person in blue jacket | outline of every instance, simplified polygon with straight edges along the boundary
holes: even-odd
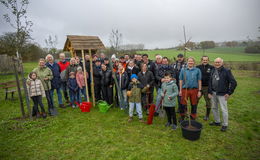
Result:
[[[78,97],[77,99],[79,93],[79,89],[76,78],[75,73],[76,72],[71,72],[70,71],[69,76],[67,83],[69,84],[67,84],[69,89],[70,103],[72,108],[75,108],[76,107],[75,104],[79,104],[79,102]]]
[[[61,86],[61,79],[60,75],[61,71],[60,67],[55,61],[54,63],[54,59],[52,55],[50,54],[49,53],[46,57],[46,59],[47,63],[45,65],[51,70],[53,75],[53,79],[51,81],[51,88],[50,93],[52,101],[53,101],[53,97],[54,91],[56,88],[56,92],[58,96],[58,99],[59,107],[64,108],[65,108],[65,107],[62,101]]]

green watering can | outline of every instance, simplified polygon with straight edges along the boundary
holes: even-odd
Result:
[[[100,100],[97,102],[97,106],[98,106],[100,112],[105,113],[107,112],[112,105],[113,104],[109,105],[106,101]]]

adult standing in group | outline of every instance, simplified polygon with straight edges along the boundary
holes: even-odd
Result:
[[[61,81],[61,89],[62,87],[64,97],[66,101],[66,103],[69,103],[69,101],[67,89],[68,88],[67,85],[66,75],[66,71],[67,67],[71,64],[67,61],[66,62],[65,55],[64,53],[60,53],[59,55],[60,61],[59,60],[58,64],[60,68],[61,74],[60,73]]]
[[[46,66],[50,69],[51,69],[53,75],[53,79],[51,81],[51,87],[50,94],[53,101],[53,97],[54,91],[55,89],[58,97],[58,99],[59,107],[61,108],[65,108],[65,107],[62,101],[61,86],[61,79],[60,75],[61,71],[59,66],[54,60],[53,56],[50,54],[49,53],[46,57],[46,62],[47,60]]]
[[[151,60],[148,59],[148,54],[143,54],[142,57],[143,63],[142,62],[141,67],[142,67],[142,64],[144,64],[146,64],[147,70],[152,72],[154,78],[156,74],[156,67],[155,63]],[[154,85],[154,84],[152,84],[150,90],[151,94],[152,92],[151,96],[152,101],[153,99]],[[154,81],[152,82],[154,83]]]
[[[81,62],[81,60],[79,56],[75,56],[76,63],[80,66],[83,67],[83,62]]]
[[[156,61],[155,59],[154,65],[155,63],[155,69],[156,67],[155,71],[155,75],[153,76],[156,76],[156,73],[159,67],[160,64],[161,66],[162,62],[162,56],[158,54],[155,56]],[[155,77],[155,83],[156,93],[158,91],[158,87],[159,83],[156,79]]]
[[[223,59],[217,57],[214,61],[214,68],[211,73],[211,78],[210,76],[208,91],[209,95],[208,95],[211,100],[212,106],[212,110],[214,118],[214,122],[210,123],[210,125],[215,126],[220,126],[221,124],[220,119],[219,108],[218,106],[219,104],[222,112],[223,121],[221,131],[226,131],[228,127],[228,115],[227,100],[229,99],[230,95],[232,95],[237,85],[237,83],[231,71],[223,66]]]
[[[106,57],[107,56],[103,53],[100,53],[100,59],[102,64],[103,64]]]
[[[149,71],[146,63],[144,63],[140,66],[142,67],[140,72],[138,74],[138,78],[141,84],[145,87],[146,87],[146,93],[141,93],[141,103],[143,107],[147,105],[152,103],[153,102],[153,98],[154,82],[154,78],[155,80],[153,73],[150,71]],[[146,109],[150,109],[148,108],[143,108]]]
[[[67,67],[66,72],[66,80],[68,80],[70,72],[74,72],[74,75],[77,71],[77,69],[79,65],[77,63],[75,58],[73,56],[70,60],[70,65]]]
[[[140,54],[136,54],[135,59],[135,64],[139,67],[137,68],[141,68],[141,63],[143,62],[142,59],[142,55]]]
[[[91,95],[91,81],[90,66],[90,55],[86,54],[85,57],[85,67],[87,74],[88,72],[89,78],[87,79],[88,91],[89,95]]]
[[[161,90],[161,84],[167,80],[164,77],[166,72],[169,72],[170,73],[172,78],[175,78],[176,77],[174,71],[172,67],[172,65],[169,65],[169,61],[167,57],[163,57],[162,60],[162,64],[158,66],[158,69],[156,71],[156,75],[155,77],[158,83],[158,87],[156,101],[156,109],[155,116],[157,116],[159,112],[160,103],[161,99],[161,94],[160,96]]]
[[[108,67],[107,69],[107,65],[103,63],[102,65],[101,63],[101,69],[102,69],[100,73],[101,75],[101,87],[103,99],[104,100],[109,104],[112,104],[113,102],[113,88],[114,80],[112,76],[112,72]]]
[[[117,69],[116,77],[118,84],[120,88],[125,102],[127,102],[127,90],[129,83],[129,79],[127,74],[124,70],[124,68],[122,64],[120,63],[118,66],[118,71]],[[116,95],[117,99],[117,103],[120,104],[119,101],[121,101],[120,96],[118,96],[118,91]],[[123,108],[120,109],[123,110]],[[122,107],[124,106],[119,106]]]
[[[101,71],[101,59],[99,58],[97,58],[94,64],[93,69],[93,74],[94,84],[94,88],[95,100],[97,101],[102,99],[101,94],[101,78],[102,78],[100,73]]]
[[[156,68],[155,63],[151,60],[148,59],[148,54],[143,54],[142,57],[143,63],[147,65],[147,69],[152,72],[155,77],[156,72]]]
[[[155,62],[155,67],[158,68],[158,65],[162,64],[162,56],[157,54],[155,57],[155,61],[154,64]]]
[[[52,71],[47,67],[46,67],[45,63],[45,59],[42,58],[40,59],[38,65],[39,63],[38,67],[33,69],[33,72],[36,72],[37,76],[41,81],[43,85],[45,92],[46,97],[48,104],[48,111],[50,115],[52,115],[50,110],[54,108],[53,100],[52,99],[50,95],[51,83],[52,77],[53,79]]]
[[[198,99],[201,95],[201,87],[202,89],[201,82],[201,71],[197,68],[195,66],[195,60],[193,57],[189,57],[187,60],[187,67],[181,69],[181,71],[179,77],[179,83],[180,87],[179,96],[181,96],[181,104],[182,104],[180,109],[181,121],[184,120],[185,116],[185,108],[187,107],[188,103],[188,99],[190,100],[191,104],[191,111],[190,118],[194,120],[196,119],[197,113],[197,109]]]
[[[204,119],[206,122],[209,118],[211,107],[211,102],[208,96],[208,88],[209,80],[211,75],[211,71],[212,71],[214,67],[213,66],[209,64],[209,57],[207,56],[202,56],[201,60],[201,64],[196,67],[199,68],[202,74],[202,92],[201,92],[203,96],[206,103],[206,114],[204,118]]]
[[[127,74],[129,79],[129,82],[132,80],[130,79],[132,74],[136,74],[137,75],[140,71],[140,69],[135,65],[133,60],[130,60],[127,66],[126,71]]]
[[[130,58],[129,54],[124,54],[124,57],[127,64],[129,63],[130,59]]]
[[[173,65],[173,69],[176,75],[176,83],[180,92],[181,88],[180,90],[179,80],[179,76],[181,69],[185,67],[186,64],[185,61],[183,54],[182,55],[181,53],[177,55],[177,59],[176,61]],[[181,112],[180,111],[181,105],[181,96],[178,95],[177,98],[178,96],[178,106],[177,113]]]
[[[125,71],[127,64],[125,60],[124,56],[121,56],[119,60],[119,64],[120,62],[124,68]]]

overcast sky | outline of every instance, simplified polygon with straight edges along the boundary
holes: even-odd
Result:
[[[63,48],[64,43],[67,35],[92,35],[99,36],[106,46],[110,46],[109,41],[109,36],[112,29],[118,29],[123,35],[123,44],[135,43],[141,43],[145,44],[145,48],[167,47],[171,47],[176,45],[183,41],[183,30],[182,25],[186,26],[187,37],[192,37],[192,41],[198,42],[205,40],[213,40],[217,42],[231,40],[246,40],[248,36],[253,39],[260,36],[260,32],[258,32],[258,26],[260,26],[260,0],[35,0],[31,0],[28,10],[28,18],[34,22],[32,36],[37,43],[39,43],[42,47],[46,47],[44,40],[50,35],[58,35],[58,48]],[[1,15],[0,20],[0,34],[10,31],[14,31],[10,26],[6,24],[2,16],[5,11],[1,5],[0,10]]]

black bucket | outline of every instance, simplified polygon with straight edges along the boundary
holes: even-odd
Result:
[[[182,130],[182,134],[184,138],[192,141],[198,140],[200,137],[201,132],[202,128],[202,124],[196,121],[192,120],[191,121],[191,126],[195,127],[191,129],[187,128],[189,124],[189,121],[185,120],[187,121],[182,121],[181,125],[180,123]]]

